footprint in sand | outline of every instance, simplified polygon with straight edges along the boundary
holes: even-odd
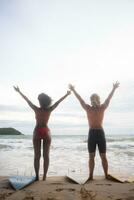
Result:
[[[134,197],[130,196],[131,197],[127,197],[126,200],[134,200]]]
[[[58,200],[52,197],[48,197],[47,200]]]
[[[8,192],[4,193],[1,193],[0,196],[0,200],[4,200],[5,198],[10,196],[10,194],[11,196],[13,192]]]
[[[86,190],[83,186],[80,191],[82,199],[95,200],[96,193],[91,191]]]
[[[27,197],[23,200],[34,200],[34,197]]]
[[[59,188],[55,190],[58,192],[60,192],[64,190],[60,188]]]
[[[119,199],[115,199],[118,200],[122,200],[122,198],[117,198]]]
[[[101,185],[102,186],[104,184],[94,184],[97,185]]]
[[[113,184],[104,184],[110,186]]]
[[[62,185],[62,183],[52,183],[49,185]]]
[[[64,190],[68,190],[73,192],[74,191],[76,190],[73,188],[68,188],[70,189],[66,188],[59,188],[55,190],[58,192],[60,192]]]
[[[129,191],[131,192],[132,191],[133,193],[134,189],[130,189]]]
[[[72,188],[68,189],[68,190],[73,192],[74,191],[76,190]]]

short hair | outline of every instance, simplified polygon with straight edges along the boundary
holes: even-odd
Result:
[[[46,109],[51,105],[52,101],[51,97],[50,97],[46,94],[44,93],[42,93],[38,95],[38,99],[41,107],[45,109]]]
[[[91,104],[94,106],[100,106],[100,98],[98,94],[95,93],[90,96]]]

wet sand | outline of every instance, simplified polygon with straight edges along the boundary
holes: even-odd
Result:
[[[0,177],[0,200],[134,200],[134,183],[121,183],[109,180],[105,180],[104,177],[95,177],[95,180],[85,184],[76,184],[70,181],[64,177],[48,177],[46,181],[42,181],[42,180],[35,182],[25,188],[21,190],[15,191],[11,186],[9,182],[8,177]]]

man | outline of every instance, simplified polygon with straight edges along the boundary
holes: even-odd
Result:
[[[90,98],[91,102],[91,105],[85,103],[85,102],[81,97],[76,91],[74,87],[70,83],[69,87],[71,91],[72,90],[74,94],[79,101],[81,105],[86,112],[89,126],[88,144],[89,158],[89,176],[88,181],[91,180],[93,180],[93,174],[95,163],[94,158],[95,160],[96,145],[98,145],[98,147],[101,159],[104,172],[106,180],[107,178],[108,180],[108,163],[106,155],[106,145],[105,134],[103,128],[103,123],[104,113],[109,104],[110,101],[115,91],[119,86],[119,83],[117,82],[113,84],[113,86],[112,90],[103,104],[100,104],[100,97],[96,94],[92,94]]]

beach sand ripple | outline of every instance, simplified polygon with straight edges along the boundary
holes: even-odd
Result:
[[[0,177],[0,200],[134,200],[134,183],[120,183],[109,180],[105,180],[104,177],[99,177],[95,178],[95,180],[86,184],[77,184],[68,182],[66,178],[64,177],[60,177],[56,176],[58,177],[50,177],[45,181],[41,181],[35,182],[32,184],[21,190],[15,191],[10,185],[8,179],[8,177]]]

